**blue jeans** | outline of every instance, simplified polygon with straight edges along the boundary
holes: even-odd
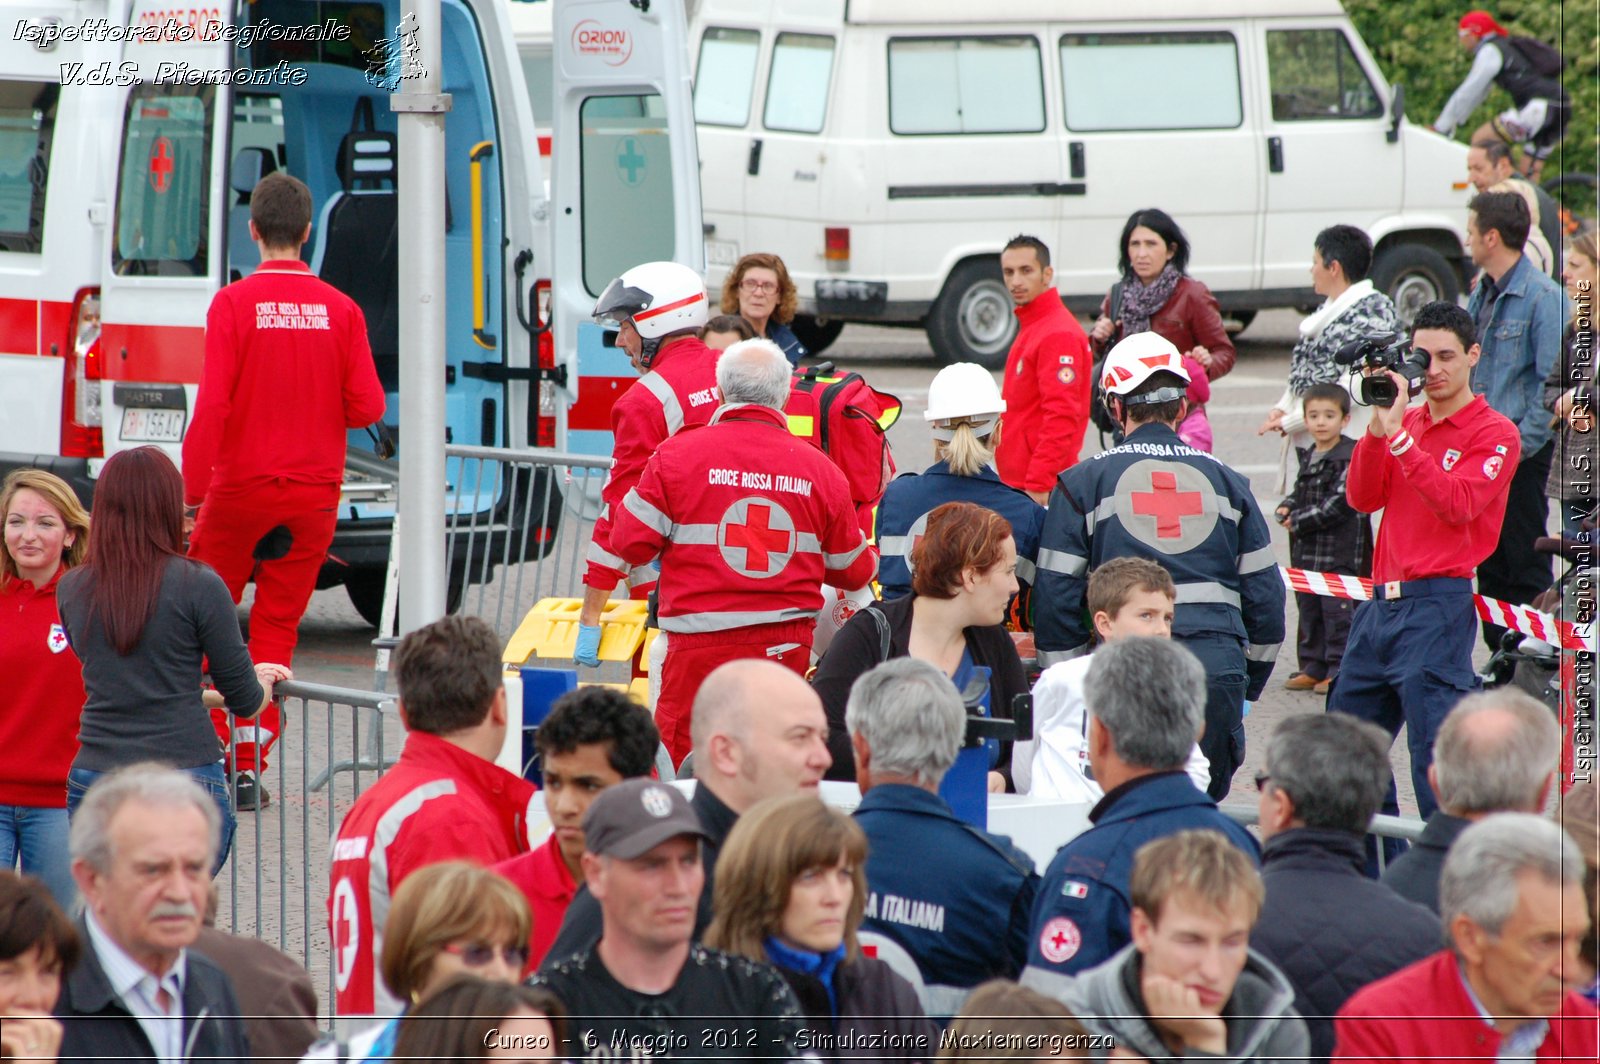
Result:
[[[236,820],[232,809],[228,783],[223,763],[219,762],[183,769],[210,794],[221,814],[221,839],[213,871],[213,877],[221,870],[229,854],[236,827]],[[87,791],[104,772],[74,768],[69,771],[67,786],[67,813],[70,818],[76,811]]]
[[[0,804],[0,869],[11,870],[20,862],[20,871],[38,878],[43,882],[64,912],[71,914],[77,901],[77,891],[71,875],[68,845],[68,815],[66,809]]]

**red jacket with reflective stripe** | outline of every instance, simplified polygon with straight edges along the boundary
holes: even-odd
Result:
[[[858,524],[845,477],[825,454],[789,432],[783,412],[754,404],[722,407],[709,426],[682,433],[662,444],[614,515],[611,544],[623,558],[636,566],[662,555],[662,572],[658,582],[660,628],[672,632],[708,632],[811,618],[822,605],[822,583],[853,591],[868,584],[876,570],[876,558]]]
[[[248,277],[220,289],[208,309],[203,363],[193,419],[182,445],[186,505],[200,505],[211,487],[245,488],[278,477],[301,483],[338,484],[343,481],[347,429],[367,427],[384,415],[386,399],[375,369],[362,312],[351,298],[310,273],[301,261],[268,260]]]
[[[1006,405],[994,463],[1001,480],[1014,488],[1048,493],[1060,472],[1076,463],[1088,423],[1092,361],[1086,334],[1053,287],[1015,311],[1021,327],[1008,356],[1002,392]]]
[[[394,1015],[403,1003],[389,996],[377,972],[383,931],[394,890],[406,876],[425,865],[455,858],[490,867],[528,849],[527,821],[537,790],[531,783],[435,735],[411,731],[397,763],[361,794],[343,821],[332,844],[329,903],[335,970],[337,1010],[341,1016]]]
[[[624,391],[611,408],[611,425],[614,436],[612,466],[602,493],[604,507],[595,524],[583,583],[610,590],[629,575],[629,567],[610,545],[616,511],[627,493],[637,482],[646,462],[663,442],[686,426],[706,424],[719,404],[714,367],[719,353],[693,336],[672,341],[660,349],[651,369]]]

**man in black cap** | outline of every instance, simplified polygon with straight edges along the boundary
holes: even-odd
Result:
[[[643,778],[618,783],[597,796],[584,816],[586,883],[602,910],[603,932],[598,944],[547,967],[528,981],[556,992],[571,1012],[572,1056],[626,1059],[795,1058],[803,1017],[795,998],[776,971],[766,965],[690,943],[704,877],[699,847],[707,835],[683,793],[670,785]]]

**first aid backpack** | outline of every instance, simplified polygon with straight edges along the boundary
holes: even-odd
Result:
[[[899,418],[902,403],[894,396],[871,387],[858,372],[837,373],[830,361],[796,371],[785,411],[790,431],[821,449],[846,476],[852,500],[859,506],[877,503],[896,470],[886,432]]]

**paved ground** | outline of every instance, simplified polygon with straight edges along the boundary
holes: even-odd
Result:
[[[361,786],[370,784],[372,775],[341,774],[333,789],[307,793],[302,783],[328,763],[368,749],[370,730],[356,731],[351,710],[313,705],[308,711],[297,708],[267,782],[276,799],[257,822],[250,813],[243,816],[237,846],[246,858],[237,873],[223,873],[224,919],[237,910],[240,929],[275,941],[281,928],[290,953],[308,958],[326,998],[330,968],[326,926],[326,841]],[[1266,410],[1281,393],[1298,317],[1290,311],[1266,312],[1237,340],[1239,359],[1234,371],[1214,384],[1210,411],[1219,457],[1248,475],[1263,509],[1275,507],[1280,440],[1255,435]],[[931,444],[923,419],[928,385],[937,368],[921,331],[850,326],[826,355],[842,367],[867,372],[873,384],[902,398],[905,413],[890,435],[900,469],[917,470],[931,463]],[[373,630],[362,621],[340,588],[316,593],[304,623],[296,667],[299,679],[368,691],[373,690]],[[1283,691],[1282,682],[1294,669],[1294,599],[1289,597],[1288,631],[1272,683],[1247,720],[1249,756],[1235,778],[1231,802],[1255,802],[1254,776],[1265,736],[1287,715],[1324,711],[1321,696]],[[542,594],[572,594],[578,587],[577,521],[568,520],[556,549],[538,581],[496,580],[482,601],[469,591],[468,610],[509,614]],[[1416,815],[1403,738],[1393,748],[1403,813]],[[1288,562],[1286,533],[1272,526],[1280,563]],[[390,723],[388,752],[394,755],[396,730]],[[264,902],[258,921],[254,899]]]

